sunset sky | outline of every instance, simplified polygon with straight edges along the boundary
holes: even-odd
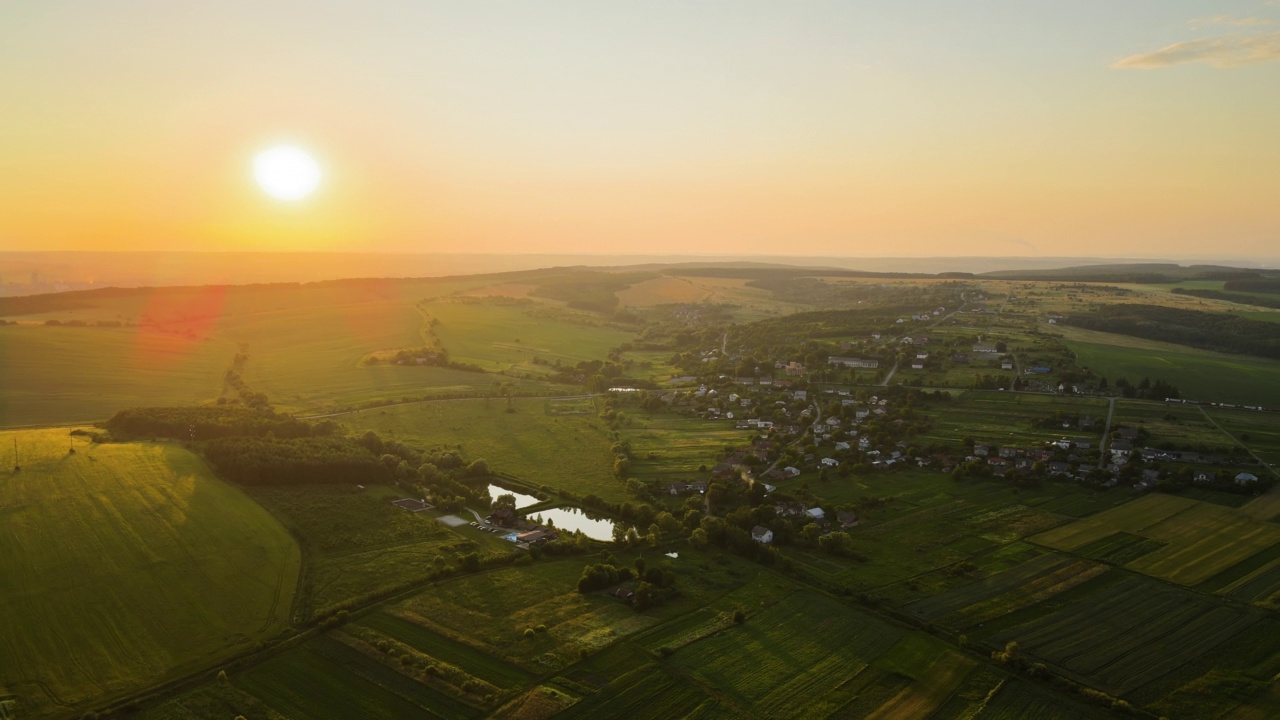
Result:
[[[533,253],[735,253],[805,255],[1052,255],[1280,258],[1280,0],[1227,2],[1166,0],[817,2],[676,0],[644,2],[248,2],[8,0],[0,4],[0,250],[311,250]],[[301,201],[276,200],[254,183],[254,154],[282,142],[306,150],[322,168],[319,190]]]

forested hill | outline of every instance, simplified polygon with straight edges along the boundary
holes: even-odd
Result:
[[[1208,350],[1237,354],[1245,354],[1280,360],[1280,323],[1253,320],[1232,315],[1141,304],[1119,304],[1101,307],[1089,314],[1074,315],[1066,320],[1066,324],[1088,329],[1181,344]]]

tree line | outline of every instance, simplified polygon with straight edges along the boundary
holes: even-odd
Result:
[[[1065,323],[1082,328],[1180,344],[1207,350],[1237,354],[1245,354],[1280,360],[1280,323],[1253,320],[1234,315],[1141,304],[1119,304],[1100,307],[1092,313],[1071,316]]]

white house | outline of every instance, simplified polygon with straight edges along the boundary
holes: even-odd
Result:
[[[752,538],[753,540],[762,544],[770,544],[773,538],[773,534],[771,530],[763,526],[755,526],[752,530]]]
[[[825,519],[825,514],[822,508],[818,507],[807,509],[806,514],[813,519],[821,521]]]
[[[785,473],[792,477],[798,476],[801,472],[800,469],[793,466],[787,466],[783,469]]]
[[[820,463],[826,467],[836,467],[840,464],[835,458],[827,457],[821,459]]]
[[[1255,475],[1245,472],[1240,472],[1234,479],[1235,483],[1239,485],[1245,485],[1252,482],[1256,482],[1258,479]]]

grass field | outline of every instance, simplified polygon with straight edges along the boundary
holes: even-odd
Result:
[[[223,375],[230,365],[236,346],[231,343],[130,328],[90,328],[33,326],[0,326],[0,383],[5,388],[0,394],[0,427],[101,421],[123,408],[149,405],[192,404],[217,398],[223,387]]]
[[[632,414],[622,429],[622,436],[631,443],[633,456],[632,475],[639,478],[663,481],[694,478],[701,466],[713,467],[727,446],[743,446],[754,435],[754,431],[736,429],[733,422],[685,418],[670,414],[638,414]]]
[[[405,492],[386,486],[370,486],[358,493],[353,487],[316,485],[300,486],[265,485],[248,488],[249,494],[282,521],[301,540],[306,559],[297,607],[298,622],[352,600],[368,597],[381,590],[424,578],[430,573],[456,563],[459,555],[471,552],[510,552],[511,544],[465,526],[452,530],[435,521],[438,512],[409,513],[391,504],[392,499],[403,497]]]
[[[421,306],[427,315],[439,321],[434,330],[453,360],[476,364],[488,370],[505,370],[527,363],[536,356],[550,363],[558,361],[568,366],[583,360],[603,360],[609,350],[632,338],[634,333],[605,323],[597,316],[545,307],[539,304],[518,304],[438,301]]]
[[[1167,380],[1178,387],[1183,397],[1209,401],[1280,406],[1280,362],[1246,356],[1215,353],[1174,344],[1060,326],[1066,344],[1076,355],[1079,363],[1113,382],[1123,376],[1135,384],[1144,378]]]
[[[493,470],[513,475],[533,484],[572,491],[580,496],[593,493],[612,502],[629,499],[623,483],[613,477],[612,431],[594,414],[550,414],[548,400],[536,398],[514,400],[514,412],[507,412],[507,403],[502,399],[441,401],[394,407],[342,417],[341,422],[353,431],[374,430],[385,438],[393,438],[416,446],[461,445],[467,459],[484,458]]]
[[[32,714],[70,712],[74,707],[147,686],[185,668],[194,669],[276,633],[286,625],[299,570],[299,549],[284,528],[244,493],[215,479],[202,461],[178,446],[145,443],[89,445],[80,440],[76,454],[68,454],[68,433],[62,430],[0,432],[0,446],[11,449],[17,438],[23,467],[18,473],[5,470],[0,481],[0,565],[7,589],[0,596],[0,693],[16,694]]]

